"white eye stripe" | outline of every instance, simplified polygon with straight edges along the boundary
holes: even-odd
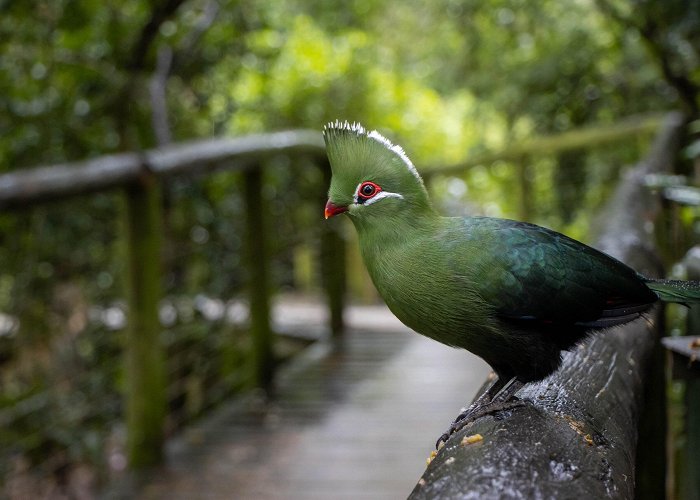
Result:
[[[363,205],[370,205],[375,203],[385,198],[396,198],[401,199],[405,198],[401,194],[397,193],[389,192],[385,191],[381,191],[375,196],[365,201]]]
[[[401,194],[381,190],[378,194],[373,197],[365,200],[362,204],[365,205],[369,205],[373,204],[382,199],[394,197],[393,198],[403,199],[404,198]],[[356,188],[353,198],[355,204],[359,204],[359,198],[358,194],[363,182],[361,182]]]

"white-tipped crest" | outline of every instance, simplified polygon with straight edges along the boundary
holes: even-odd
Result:
[[[327,132],[334,130],[347,131],[360,135],[363,135],[370,139],[374,140],[393,152],[402,160],[405,165],[421,184],[423,184],[422,178],[413,164],[406,154],[402,147],[394,144],[375,130],[369,132],[358,122],[351,123],[347,121],[342,122],[339,120],[325,125],[323,131],[324,137]]]

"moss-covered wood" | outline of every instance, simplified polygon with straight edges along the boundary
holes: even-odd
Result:
[[[0,175],[0,208],[22,207],[29,203],[37,203],[78,194],[92,193],[121,186],[138,178],[144,163],[159,177],[181,174],[200,173],[219,168],[242,169],[258,163],[264,157],[276,154],[310,154],[322,158],[326,156],[321,133],[309,130],[292,130],[234,138],[218,138],[167,146],[142,152],[107,155],[85,161],[52,165],[20,170]],[[473,156],[460,164],[425,167],[422,172],[425,177],[460,172],[477,165],[489,164],[498,160],[516,160],[529,155],[543,155],[616,142],[625,138],[654,133],[661,121],[660,115],[641,117],[632,117],[615,124],[589,127],[551,136],[539,137],[526,142],[509,145],[502,150]]]
[[[674,379],[684,381],[684,445],[675,465],[675,476],[676,484],[674,493],[684,500],[700,500],[700,307],[694,305],[690,309],[687,318],[687,337],[669,337],[664,339],[664,346],[668,349],[672,375]],[[688,279],[700,280],[700,246],[695,246],[688,251],[684,260],[686,266]]]
[[[342,233],[342,226],[338,223],[341,221],[329,220],[323,226],[321,232],[321,258],[323,281],[329,308],[329,322],[332,338],[337,341],[342,337],[344,326],[344,320],[343,316],[346,288],[346,245]],[[324,185],[330,185],[331,170],[328,162],[320,164],[324,170]]]
[[[672,375],[674,379],[684,381],[684,443],[675,466],[675,491],[669,493],[672,497],[684,500],[700,500],[700,336],[668,337],[663,339],[664,346],[668,349]],[[689,325],[696,327],[690,331],[698,332],[697,313],[689,316]],[[697,276],[698,268],[692,273]]]
[[[267,247],[266,239],[268,235],[265,220],[265,207],[262,194],[263,178],[263,172],[261,168],[252,168],[245,171],[244,176],[244,194],[246,206],[246,267],[248,271],[248,283],[250,306],[251,366],[251,374],[253,382],[256,386],[266,389],[270,388],[272,381],[275,361],[273,351],[273,337],[270,322],[270,296],[268,270]]]
[[[687,378],[686,383],[685,395],[686,415],[686,432],[685,469],[687,473],[681,492],[685,500],[700,500],[700,368],[696,368],[695,375]]]
[[[161,235],[162,225],[160,191],[154,175],[146,173],[142,175],[139,181],[129,185],[126,189],[126,221],[128,264],[127,296],[128,300],[128,326],[126,335],[125,356],[127,447],[130,466],[137,467],[156,463],[161,459],[166,409],[166,395],[163,348],[160,339],[161,330],[158,313],[158,306],[161,295]]]
[[[78,194],[92,193],[123,186],[140,178],[144,163],[158,178],[181,174],[198,174],[217,169],[239,170],[257,164],[266,157],[276,154],[310,154],[320,158],[325,156],[325,149],[320,132],[308,130],[292,130],[232,138],[217,138],[170,145],[137,153],[126,153],[102,156],[84,161],[52,165],[14,171],[0,175],[0,208],[25,207],[30,203],[41,203]]]
[[[346,268],[345,264],[346,254],[345,243],[340,233],[340,227],[330,225],[323,229],[322,236],[322,246],[324,283],[329,311],[329,325],[333,339],[337,340],[341,338],[344,330],[344,317],[343,317],[345,297]]]

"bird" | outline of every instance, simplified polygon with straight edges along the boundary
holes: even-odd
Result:
[[[336,120],[323,127],[323,135],[332,174],[324,213],[326,219],[343,214],[350,218],[357,232],[362,259],[375,287],[392,313],[411,330],[447,345],[468,350],[488,362],[497,377],[484,393],[459,414],[435,445],[439,448],[454,433],[478,417],[522,403],[514,397],[522,385],[542,380],[560,368],[563,351],[572,349],[590,335],[641,318],[658,300],[681,303],[700,302],[700,282],[647,278],[611,256],[553,230],[530,223],[483,216],[451,217],[440,215],[431,202],[423,180],[404,150],[375,130],[368,131],[360,123]]]

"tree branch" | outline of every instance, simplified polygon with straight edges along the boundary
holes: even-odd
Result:
[[[674,70],[671,63],[672,55],[660,38],[657,24],[655,20],[651,18],[645,18],[643,25],[637,27],[639,34],[646,43],[648,49],[659,65],[665,80],[676,90],[687,112],[692,116],[697,116],[699,111],[698,106],[697,97],[700,93],[700,88],[688,77],[687,72]]]
[[[152,44],[156,37],[162,24],[170,18],[175,12],[186,0],[165,0],[162,4],[155,6],[152,12],[149,20],[144,26],[138,39],[133,48],[130,61],[126,65],[127,69],[134,72],[138,72],[144,69],[147,56]]]
[[[700,93],[700,87],[689,78],[690,71],[679,71],[673,68],[671,62],[673,55],[673,51],[667,47],[663,40],[658,27],[657,20],[643,12],[638,23],[633,17],[624,14],[609,1],[605,0],[594,0],[599,10],[612,19],[624,28],[631,28],[638,32],[647,47],[652,57],[659,66],[666,82],[675,89],[686,111],[691,116],[697,116],[700,112],[698,105],[698,97]]]
[[[164,46],[159,49],[157,59],[155,71],[149,83],[149,88],[151,99],[151,103],[152,123],[158,146],[164,146],[172,141],[168,116],[167,103],[167,81],[169,76],[172,63],[173,55],[172,49],[168,46]]]

